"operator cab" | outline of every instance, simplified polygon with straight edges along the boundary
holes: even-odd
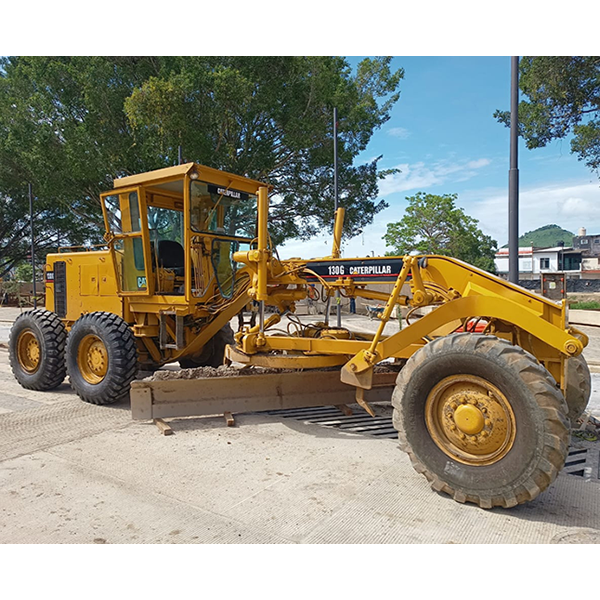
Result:
[[[266,184],[192,163],[115,180],[114,190],[101,196],[109,245],[114,255],[120,295],[137,296],[167,295],[208,300],[216,295],[226,298],[233,296],[237,266],[232,255],[239,250],[249,249],[256,236],[258,188]]]

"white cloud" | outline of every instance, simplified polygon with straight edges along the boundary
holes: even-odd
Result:
[[[588,198],[574,197],[568,197],[560,207],[561,214],[570,216],[571,217],[576,217],[587,220],[589,216],[598,213],[597,206],[597,202],[593,203]]]
[[[387,177],[379,184],[380,197],[385,197],[391,194],[410,190],[419,191],[450,181],[457,182],[469,179],[477,175],[477,170],[492,163],[488,158],[456,161],[445,159],[427,165],[423,162],[413,163],[403,163],[396,166],[402,173]],[[390,201],[391,206],[375,216],[373,223],[365,228],[363,233],[350,240],[345,240],[343,244],[343,257],[365,257],[373,253],[377,256],[385,254],[386,248],[382,237],[386,232],[388,223],[397,222],[403,217],[406,203],[404,199]],[[306,241],[291,240],[279,248],[281,258],[301,257],[306,258],[318,258],[331,254],[332,237],[328,235],[321,235]]]
[[[418,163],[411,165],[404,163],[396,166],[395,168],[399,169],[399,173],[388,176],[381,181],[379,185],[379,190],[380,196],[385,197],[391,194],[419,188],[422,189],[435,185],[441,182],[438,176],[431,170],[426,168],[424,163]]]
[[[587,227],[589,234],[600,233],[600,186],[598,182],[589,183],[569,183],[520,190],[519,199],[519,230],[521,234],[548,224],[555,224],[575,233],[582,226]],[[459,198],[459,203],[468,214],[479,220],[482,230],[496,239],[501,245],[506,243],[508,235],[508,190],[499,189],[464,192]]]
[[[401,139],[407,139],[410,135],[410,131],[405,128],[401,127],[395,127],[387,130],[388,135]]]
[[[466,167],[470,169],[477,169],[488,165],[492,162],[488,159],[486,158],[482,158],[477,160],[471,161],[467,163]]]
[[[374,253],[375,257],[385,255],[385,245],[382,237],[386,232],[388,222],[394,222],[402,218],[403,209],[396,206],[387,209],[376,215],[372,224],[366,227],[363,233],[349,240],[343,240],[342,251],[343,257],[367,257]],[[283,259],[295,257],[300,257],[306,259],[323,257],[331,254],[332,242],[332,235],[322,235],[307,241],[290,240],[278,248],[279,255]]]
[[[380,183],[380,196],[385,197],[394,193],[399,193],[411,190],[423,191],[427,188],[450,181],[456,182],[465,181],[477,175],[477,170],[489,165],[491,161],[486,158],[468,161],[466,160],[454,161],[447,159],[441,160],[428,165],[422,162],[412,164],[404,163],[395,166],[401,172],[387,177]]]
[[[520,189],[520,209],[519,228],[520,234],[554,223],[576,234],[580,227],[586,227],[588,234],[600,234],[600,182],[566,182],[562,184]],[[402,177],[386,178],[380,185],[380,195],[385,196],[395,192],[412,190],[418,191],[448,180],[455,181],[491,163],[487,158],[473,161],[453,164],[446,162],[427,167],[424,163],[397,165],[403,170]],[[458,204],[469,215],[477,219],[482,230],[503,245],[508,239],[508,192],[507,188],[486,188],[464,192],[459,195]],[[365,228],[363,233],[350,240],[345,240],[343,246],[343,257],[366,257],[373,252],[376,256],[385,254],[386,249],[383,239],[388,223],[397,222],[403,217],[406,204],[405,199],[390,199],[390,207],[375,216],[373,223]],[[324,235],[305,242],[291,241],[278,249],[282,258],[299,257],[306,258],[328,256],[331,252],[332,236]]]

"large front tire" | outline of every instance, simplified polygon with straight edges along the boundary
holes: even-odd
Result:
[[[394,425],[398,430],[401,449],[408,453],[414,468],[425,476],[436,491],[445,492],[460,502],[472,502],[484,508],[496,506],[511,507],[534,499],[554,481],[567,457],[569,438],[569,425],[566,402],[548,371],[523,349],[493,336],[463,333],[436,339],[413,355],[399,374],[392,400],[394,408]]]
[[[58,316],[53,312],[43,309],[35,309],[21,314],[15,321],[11,330],[9,340],[9,359],[14,376],[23,388],[39,391],[45,391],[53,389],[60,385],[66,376],[65,357],[66,328]]]
[[[137,372],[138,366],[136,344],[134,336],[128,324],[116,314],[105,312],[95,312],[84,315],[77,320],[71,329],[67,340],[66,355],[67,369],[72,387],[83,401],[99,405],[111,404],[126,398],[130,390],[130,385]]]

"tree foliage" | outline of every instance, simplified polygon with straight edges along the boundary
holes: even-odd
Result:
[[[388,255],[404,255],[415,251],[421,254],[434,254],[454,257],[491,272],[495,272],[494,259],[497,248],[497,242],[482,232],[478,227],[478,221],[469,216],[455,204],[458,196],[454,194],[436,195],[420,192],[415,195],[407,198],[408,204],[405,214],[399,222],[387,224],[387,233],[383,237],[387,246],[392,248]]]
[[[519,134],[524,138],[529,149],[544,147],[552,140],[563,139],[572,134],[571,151],[591,169],[597,170],[600,166],[600,57],[592,57],[564,56],[565,57],[523,57],[520,62],[520,89],[527,98],[519,103]],[[510,112],[497,110],[494,115],[503,124],[510,125]]]
[[[333,209],[332,136],[332,109],[338,107],[340,200],[347,210],[346,234],[354,234],[387,205],[378,199],[378,180],[387,174],[377,168],[377,161],[355,165],[353,160],[365,148],[375,130],[388,120],[390,111],[398,99],[403,70],[392,71],[388,58],[364,59],[353,73],[345,58],[335,57],[15,57],[0,59],[0,191],[7,202],[18,201],[19,191],[32,181],[37,195],[54,211],[69,210],[70,222],[80,229],[103,228],[99,210],[99,193],[111,188],[113,178],[177,164],[178,145],[183,147],[184,159],[265,181],[273,185],[272,238],[279,243],[291,237],[307,238],[331,226]]]
[[[34,184],[34,224],[35,250],[37,265],[42,265],[48,252],[55,252],[59,246],[79,245],[86,243],[100,243],[102,239],[102,232],[85,214],[86,209],[82,202],[75,200],[69,203],[55,196],[39,197]],[[10,155],[0,156],[0,278],[5,278],[20,262],[31,260],[31,227],[28,188],[18,172],[10,168]],[[0,135],[0,149],[3,142]]]
[[[73,219],[71,207],[44,199],[34,198],[34,229],[36,262],[40,271],[37,272],[38,278],[47,253],[56,251],[59,246],[80,245],[87,243],[102,243],[102,236],[98,229],[86,219]],[[4,278],[18,265],[24,261],[29,261],[31,256],[31,238],[29,202],[27,192],[19,187],[12,190],[3,189],[0,179],[0,278]]]
[[[391,108],[398,98],[397,88],[403,71],[391,72],[388,59],[362,60],[354,77],[343,57],[197,57],[190,59],[170,59],[159,75],[144,82],[125,100],[125,111],[133,128],[133,138],[158,156],[164,153],[173,156],[179,144],[183,145],[186,156],[205,164],[268,182],[274,186],[274,205],[271,214],[272,234],[278,242],[291,237],[307,238],[331,226],[334,200],[332,169],[332,109],[336,106],[340,117],[338,150],[342,203],[347,209],[347,233],[353,234],[368,223],[386,204],[377,201],[377,181],[383,174],[377,171],[377,160],[365,165],[353,166],[353,160],[366,146],[373,132],[388,119]]]

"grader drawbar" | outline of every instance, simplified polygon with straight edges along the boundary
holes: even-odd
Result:
[[[12,370],[23,387],[40,390],[58,387],[68,372],[70,383],[83,401],[107,405],[130,396],[134,419],[227,414],[230,425],[232,413],[330,404],[345,405],[356,402],[373,415],[372,403],[391,400],[400,446],[434,489],[485,508],[516,505],[534,499],[553,482],[566,460],[572,423],[582,415],[590,395],[590,373],[581,354],[589,339],[568,323],[566,303],[557,304],[460,261],[444,256],[418,256],[342,259],[340,249],[344,210],[337,210],[331,255],[323,258],[280,260],[268,234],[269,187],[257,181],[191,163],[116,180],[112,191],[102,195],[107,245],[101,249],[64,249],[46,258],[46,309],[24,313],[14,322],[9,345]],[[328,300],[336,295],[375,301],[383,306],[377,331],[369,335],[330,323],[328,314],[321,322],[308,323],[296,316],[296,304],[312,294],[317,286]],[[241,325],[235,335],[228,322],[250,304],[258,308],[258,324]],[[385,326],[398,308],[406,312],[406,324],[394,334],[384,336]],[[186,370],[171,373],[166,368],[143,380],[134,380],[138,369],[154,371],[174,361]],[[426,314],[416,319],[417,308]]]

